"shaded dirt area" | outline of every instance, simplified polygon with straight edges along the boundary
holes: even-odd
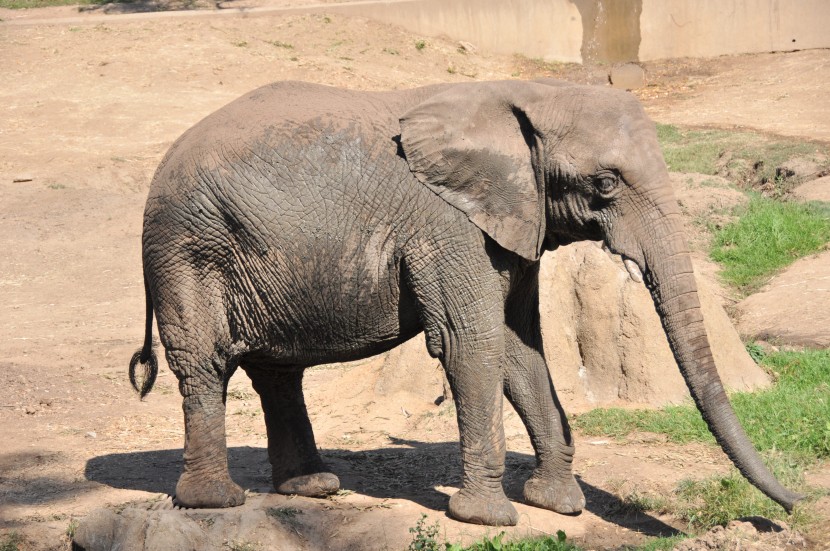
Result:
[[[401,88],[436,82],[540,76],[547,70],[522,60],[460,50],[452,40],[420,37],[370,21],[325,15],[270,14],[253,17],[180,17],[119,20],[119,14],[90,20],[69,7],[27,13],[0,11],[0,186],[0,419],[0,533],[14,530],[24,535],[23,549],[63,549],[69,524],[101,506],[153,501],[165,504],[179,474],[183,438],[180,400],[173,375],[163,365],[153,394],[140,403],[125,378],[127,361],[142,340],[144,309],[140,262],[140,233],[144,198],[154,167],[175,138],[199,119],[248,90],[279,79],[300,79],[361,89]],[[383,366],[368,362],[309,371],[305,386],[318,442],[348,491],[327,501],[270,495],[265,433],[259,402],[242,372],[233,377],[229,396],[228,435],[232,476],[252,493],[252,503],[301,508],[308,533],[297,540],[309,548],[401,549],[422,512],[439,521],[447,539],[469,541],[499,530],[455,523],[444,516],[447,500],[460,481],[453,406],[433,403],[443,390],[439,369],[421,376],[417,389],[385,392]],[[675,446],[654,435],[637,435],[622,441],[578,437],[576,467],[588,499],[588,512],[571,518],[517,504],[522,519],[511,535],[537,535],[561,530],[591,548],[604,549],[684,528],[673,519],[632,512],[620,499],[633,491],[669,493],[680,479],[726,472],[729,465],[721,452],[703,445]],[[660,121],[729,126],[751,120],[753,128],[783,132],[779,121],[789,122],[794,134],[830,140],[830,109],[817,110],[815,96],[802,95],[798,79],[764,87],[739,76],[779,65],[825,80],[828,51],[682,62],[693,68],[673,72],[676,62],[650,67],[651,84],[640,96]],[[533,461],[529,442],[514,412],[507,410],[508,495],[516,501]],[[570,67],[575,79],[596,79],[588,71]],[[68,22],[37,23],[69,16]],[[777,108],[755,110],[766,101]]]

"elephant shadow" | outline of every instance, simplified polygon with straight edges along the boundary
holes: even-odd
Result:
[[[459,487],[461,482],[460,452],[458,442],[421,442],[390,437],[391,447],[367,450],[323,449],[320,454],[339,477],[342,489],[381,499],[407,499],[436,511],[446,511],[449,495],[438,488]],[[116,488],[166,494],[173,492],[182,467],[182,449],[161,450],[102,455],[88,460],[84,473],[88,480]],[[679,534],[677,529],[642,511],[633,511],[620,498],[577,477],[587,500],[586,510],[609,522],[651,536],[669,536]],[[231,477],[244,488],[264,493],[273,492],[270,477],[271,470],[265,448],[241,446],[227,448]],[[529,477],[535,464],[535,458],[530,454],[507,452],[504,488],[510,500],[521,502],[524,481]]]

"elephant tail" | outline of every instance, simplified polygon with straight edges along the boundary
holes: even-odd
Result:
[[[141,400],[151,391],[156,379],[158,372],[158,364],[156,355],[153,349],[152,335],[153,317],[153,305],[145,276],[146,323],[145,321],[145,338],[143,347],[134,354],[131,359],[129,365],[129,379],[134,389],[140,394]],[[136,370],[139,364],[142,368],[141,385],[139,386],[136,376]]]

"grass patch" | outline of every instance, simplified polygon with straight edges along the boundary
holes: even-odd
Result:
[[[807,350],[773,353],[763,357],[761,364],[773,373],[778,380],[772,388],[756,393],[736,393],[731,396],[732,405],[746,432],[759,451],[777,450],[805,458],[809,461],[830,458],[830,360],[830,350]],[[621,437],[635,431],[666,434],[671,442],[684,443],[694,441],[715,442],[697,409],[690,406],[670,406],[657,410],[598,409],[573,418],[572,425],[584,434]]]
[[[810,510],[804,507],[796,507],[792,515],[787,514],[782,508],[765,496],[748,482],[735,468],[726,476],[718,476],[700,480],[684,480],[678,485],[670,512],[689,524],[690,528],[697,531],[707,530],[717,525],[725,525],[733,519],[754,516],[759,516],[776,520],[784,520],[793,527],[805,526],[814,520]],[[765,459],[767,464],[778,479],[784,486],[809,495],[810,491],[805,484],[803,476],[804,464],[785,454],[765,453]]]
[[[748,294],[760,287],[767,277],[801,257],[822,250],[830,240],[830,216],[827,208],[817,204],[784,203],[757,196],[752,197],[749,204],[737,220],[727,225],[715,234],[711,257],[724,266],[721,275],[724,280]]]
[[[806,487],[803,477],[804,468],[818,461],[830,458],[830,350],[805,350],[757,354],[761,363],[778,380],[771,389],[755,393],[737,393],[731,396],[732,405],[745,430],[771,470],[784,485],[814,498],[819,492]],[[685,521],[693,531],[706,530],[716,525],[723,525],[732,519],[755,515],[784,520],[795,526],[804,526],[814,521],[809,507],[798,507],[791,516],[755,488],[733,467],[731,474],[700,480],[684,480],[671,497],[633,494],[620,498],[623,505],[618,513],[652,511],[671,514]],[[690,405],[668,407],[653,411],[612,409],[598,410],[574,418],[572,425],[584,434],[603,435],[619,437],[634,431],[665,433],[671,441],[682,443],[693,441],[714,442],[696,408]]]
[[[799,182],[780,178],[776,169],[792,158],[801,157],[818,161],[826,170],[830,165],[827,156],[829,152],[825,146],[790,138],[768,136],[757,132],[741,132],[711,129],[684,129],[673,125],[657,124],[658,138],[667,164],[672,171],[717,174],[728,178],[745,187],[756,187],[762,184],[773,183],[777,194],[782,194]]]
[[[23,542],[23,538],[19,533],[12,531],[0,537],[0,551],[18,551],[20,547]]]
[[[437,520],[432,524],[427,523],[428,515],[422,514],[415,527],[410,527],[409,532],[414,535],[406,551],[581,551],[581,548],[567,541],[567,535],[561,530],[554,536],[547,536],[539,538],[528,538],[506,542],[502,541],[505,535],[504,531],[491,538],[487,537],[469,546],[464,546],[439,540],[440,525]]]

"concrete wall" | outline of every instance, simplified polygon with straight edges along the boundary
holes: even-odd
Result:
[[[641,33],[640,60],[680,57],[706,57],[727,54],[793,50],[830,47],[830,0],[713,0],[689,2],[685,0],[643,0],[643,16],[641,20]]]
[[[591,62],[642,61],[673,57],[703,57],[731,54],[830,47],[830,0],[454,0],[391,0],[391,1],[327,4],[326,9],[358,14],[395,24],[426,36],[444,35],[469,42],[485,50],[505,54],[520,53],[528,57],[571,62]]]

